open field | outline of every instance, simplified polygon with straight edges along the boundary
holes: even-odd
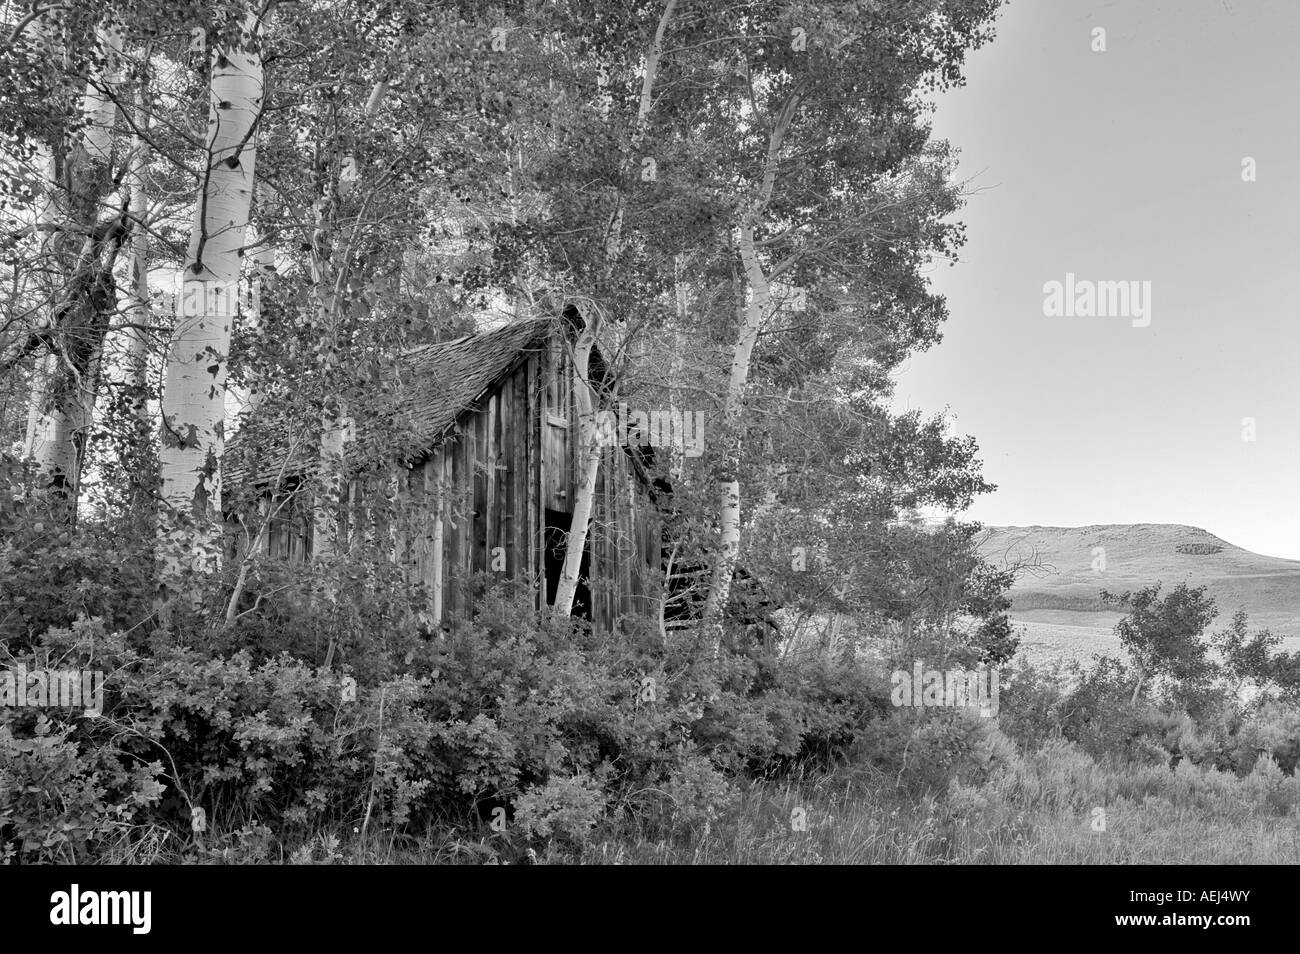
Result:
[[[1120,618],[1120,614],[1058,611],[1029,611],[1013,614],[1014,622],[1022,629],[1021,652],[1034,666],[1075,661],[1086,664],[1096,653],[1124,657],[1118,638],[1113,633],[1114,622]],[[1041,612],[1052,612],[1076,619],[1068,620],[1041,619],[1037,615]]]
[[[1267,628],[1284,637],[1284,649],[1300,650],[1300,562],[1256,554],[1235,546],[1199,528],[1174,524],[1136,524],[1075,527],[994,527],[987,529],[981,551],[995,563],[1023,561],[1037,566],[1022,573],[1011,593],[1014,600],[1013,619],[1024,628],[1023,649],[1032,663],[1087,659],[1099,652],[1117,654],[1120,648],[1112,629],[1120,614],[1105,608],[1098,597],[1101,589],[1122,592],[1160,581],[1168,588],[1182,581],[1205,586],[1218,603],[1220,615],[1213,628],[1224,626],[1239,606],[1248,612],[1252,629]]]

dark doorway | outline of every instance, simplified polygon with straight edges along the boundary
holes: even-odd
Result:
[[[554,605],[560,579],[563,569],[568,533],[571,523],[571,514],[546,508],[545,513],[544,540],[545,577],[546,585],[546,602],[548,606]],[[588,546],[584,551],[580,569],[579,581],[575,594],[572,615],[591,621],[591,598],[588,580],[590,569],[590,536],[588,536]]]

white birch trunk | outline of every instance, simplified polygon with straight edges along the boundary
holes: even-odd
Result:
[[[260,55],[244,43],[242,49],[217,50],[213,56],[207,148],[183,279],[181,310],[168,352],[163,408],[163,435],[160,456],[163,504],[160,524],[164,553],[164,583],[180,574],[188,557],[195,569],[207,570],[217,562],[221,511],[220,463],[224,445],[224,403],[232,325],[237,306],[237,284],[254,183],[255,150],[254,124],[262,106],[263,76]],[[258,25],[251,18],[245,32],[252,43]]]
[[[40,438],[43,409],[53,362],[53,355],[47,353],[38,359],[32,370],[28,385],[29,393],[27,420],[22,455],[24,460],[35,459],[37,442]]]
[[[740,328],[734,350],[724,408],[723,433],[728,445],[728,459],[718,483],[719,555],[704,612],[706,622],[717,622],[728,602],[741,540],[741,490],[735,471],[739,464],[739,444],[744,397],[753,351],[770,306],[770,285],[759,262],[755,245],[753,223],[748,223],[740,229],[740,248],[749,299],[742,303]]]
[[[64,388],[47,388],[41,390],[43,405],[37,412],[32,444],[32,455],[42,486],[57,492],[71,503],[76,498],[79,472],[76,438],[90,425],[89,416],[86,412],[87,395]],[[50,363],[57,364],[58,358],[54,357]]]
[[[570,616],[580,576],[581,563],[585,551],[589,524],[592,512],[602,450],[600,435],[596,427],[595,410],[592,389],[584,374],[579,374],[578,367],[586,369],[595,340],[595,327],[590,320],[580,335],[574,355],[574,390],[577,407],[582,454],[580,458],[580,468],[563,567],[555,598],[554,611],[561,616]]]
[[[344,483],[344,460],[346,428],[342,409],[332,410],[327,407],[322,413],[318,449],[321,471],[319,498],[313,508],[313,559],[322,560],[334,556],[341,547],[339,519]]]
[[[40,390],[41,402],[37,409],[32,445],[32,457],[42,484],[53,498],[61,499],[68,505],[63,518],[71,520],[75,509],[83,457],[92,420],[97,382],[98,356],[78,371],[64,353],[53,353],[46,365],[47,375]],[[87,237],[72,269],[72,275],[98,268],[94,238]],[[89,303],[76,307],[93,307]],[[60,340],[56,332],[52,340]]]
[[[769,135],[763,171],[754,199],[741,213],[738,247],[746,285],[741,290],[740,325],[734,350],[724,407],[723,438],[727,442],[718,482],[718,514],[720,550],[705,608],[705,622],[713,625],[715,631],[727,604],[741,542],[739,466],[744,398],[753,350],[762,327],[769,315],[771,300],[770,283],[758,254],[755,232],[773,195],[779,162],[785,139],[802,98],[802,83],[791,92],[775,119]]]
[[[122,83],[118,68],[122,47],[122,34],[115,27],[99,27],[96,38],[103,66],[88,76],[80,107],[85,123],[79,140],[69,152],[67,178],[73,194],[66,196],[66,214],[87,238],[70,272],[64,276],[67,287],[89,298],[94,279],[77,291],[78,277],[84,267],[92,277],[98,266],[99,249],[89,234],[97,226],[101,192],[107,187],[116,110],[113,92]],[[61,368],[59,362],[69,359],[55,353],[33,395],[33,412],[29,412],[30,453],[43,484],[69,503],[69,519],[74,509],[97,388],[97,356],[84,367]],[[89,301],[68,303],[71,309],[96,307]],[[57,204],[51,201],[45,206],[44,216],[50,216]],[[89,330],[73,328],[73,334],[90,334]],[[58,188],[53,178],[51,162],[50,190]]]
[[[100,54],[104,59],[104,69],[89,78],[82,105],[85,122],[82,145],[91,164],[108,164],[112,154],[112,132],[116,116],[115,89],[122,83],[118,65],[122,51],[122,34],[117,26],[105,26],[96,30]]]
[[[596,335],[595,313],[584,317],[586,324],[574,352],[574,388],[579,407],[579,432],[583,445],[578,485],[575,492],[574,507],[566,548],[564,566],[554,605],[555,612],[562,616],[570,616],[588,536],[588,526],[598,479],[602,448],[595,426],[596,394],[590,384],[589,361]],[[644,132],[653,102],[652,96],[663,48],[664,37],[678,0],[668,0],[646,56],[637,114],[632,136],[634,146],[639,143]],[[611,221],[606,241],[606,261],[611,268],[622,253],[622,233],[626,200],[620,193]]]
[[[23,459],[36,461],[38,453],[38,443],[43,440],[43,421],[48,394],[48,389],[55,365],[55,355],[47,350],[35,363],[29,382],[27,422],[22,453]],[[54,195],[57,185],[56,163],[50,146],[42,142],[37,145],[36,165],[42,170],[43,186],[36,205],[35,219],[40,256],[44,259],[53,261],[54,233],[50,227],[56,223],[58,215]],[[48,281],[41,284],[41,292],[47,296],[55,294]],[[42,319],[47,328],[53,327],[53,314]],[[37,31],[43,34],[49,33],[38,20]]]
[[[133,423],[140,435],[148,434],[147,405],[147,363],[151,317],[148,266],[149,248],[147,223],[148,207],[147,176],[151,150],[146,139],[138,133],[133,140],[131,161],[129,210],[132,230],[129,265],[130,279],[125,309],[128,325],[126,333],[125,381],[130,397]],[[146,97],[146,86],[142,83],[136,97],[136,127],[142,131],[147,130],[148,116]]]
[[[676,318],[676,326],[670,330],[670,364],[668,377],[669,387],[668,392],[670,416],[672,420],[685,419],[684,415],[691,412],[689,408],[684,410],[679,406],[678,389],[684,374],[684,357],[683,336],[689,324],[690,308],[690,287],[685,278],[686,269],[684,256],[679,254],[674,257]],[[671,449],[670,478],[674,481],[681,479],[684,473],[685,441],[680,444],[673,442]]]

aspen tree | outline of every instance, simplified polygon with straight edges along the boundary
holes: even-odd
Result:
[[[160,459],[163,504],[159,524],[163,547],[163,585],[168,591],[186,567],[208,570],[217,561],[221,512],[221,460],[224,444],[225,393],[232,326],[237,306],[237,286],[254,184],[257,121],[262,108],[263,72],[259,43],[262,20],[250,14],[238,42],[219,45],[212,54],[207,142],[182,283],[181,308],[167,354]]]
[[[596,426],[597,394],[590,380],[590,357],[599,332],[600,312],[592,307],[584,317],[584,323],[573,349],[573,371],[581,447],[577,485],[562,571],[555,598],[554,611],[561,616],[570,616],[579,581],[582,558],[585,551],[604,443]],[[644,135],[653,102],[653,92],[663,51],[664,37],[676,7],[676,0],[667,0],[645,59],[638,108],[632,134],[633,147],[638,146]],[[611,271],[622,252],[622,237],[627,195],[621,193],[616,202],[606,243],[606,262]]]

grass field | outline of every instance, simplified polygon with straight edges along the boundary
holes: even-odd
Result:
[[[1162,581],[1166,589],[1180,582],[1206,586],[1218,604],[1220,614],[1211,630],[1225,626],[1239,607],[1248,611],[1252,630],[1265,627],[1284,638],[1283,649],[1300,650],[1300,561],[1264,556],[1237,547],[1199,528],[1174,524],[1135,524],[1076,527],[991,527],[985,532],[981,552],[996,565],[1019,562],[1031,564],[1020,576],[1011,591],[1014,622],[1023,628],[1022,651],[1035,664],[1072,660],[1086,661],[1095,653],[1119,654],[1119,645],[1112,628],[1121,615],[1105,608],[1098,596],[1102,588],[1119,593]]]
[[[1030,610],[1014,616],[1015,623],[1022,629],[1021,652],[1035,667],[1075,661],[1086,664],[1094,655],[1101,654],[1123,657],[1121,646],[1113,631],[1114,620],[1119,618],[1118,614]],[[1065,620],[1038,618],[1038,614],[1044,612],[1076,617]]]
[[[177,852],[161,844],[108,860],[124,863],[458,864],[808,864],[1300,864],[1300,778],[1258,771],[1244,778],[1183,763],[1175,772],[1161,766],[1100,766],[1064,742],[1037,752],[1015,756],[984,784],[921,797],[896,789],[893,779],[868,770],[847,768],[811,779],[741,784],[730,803],[706,821],[681,828],[668,838],[640,830],[635,816],[601,826],[579,851],[553,844],[526,857],[502,835],[431,830],[419,839],[382,829],[361,840],[346,831],[321,833],[294,849],[272,844],[253,854],[246,848]]]
[[[537,863],[651,864],[1300,864],[1300,778],[1258,771],[1244,778],[1185,763],[1178,768],[1099,765],[1068,744],[1057,742],[1036,753],[1015,755],[983,785],[917,797],[894,788],[893,779],[859,769],[846,769],[803,781],[753,782],[740,786],[728,808],[668,839],[639,832],[633,817],[612,830],[599,831],[579,853],[548,850],[537,853]],[[424,845],[351,845],[340,860],[394,863],[497,863],[509,857],[490,836],[475,840],[432,834]]]
[[[1296,779],[1256,775],[1242,779],[1189,766],[1175,773],[1161,768],[1102,768],[1068,748],[1028,757],[991,782],[936,798],[906,799],[866,781],[830,776],[805,785],[754,785],[743,791],[734,809],[685,842],[666,843],[625,838],[596,844],[584,854],[586,863],[701,864],[1300,864],[1300,820],[1295,813]],[[803,817],[807,830],[793,830],[791,819]],[[1105,827],[1097,826],[1100,808]]]

